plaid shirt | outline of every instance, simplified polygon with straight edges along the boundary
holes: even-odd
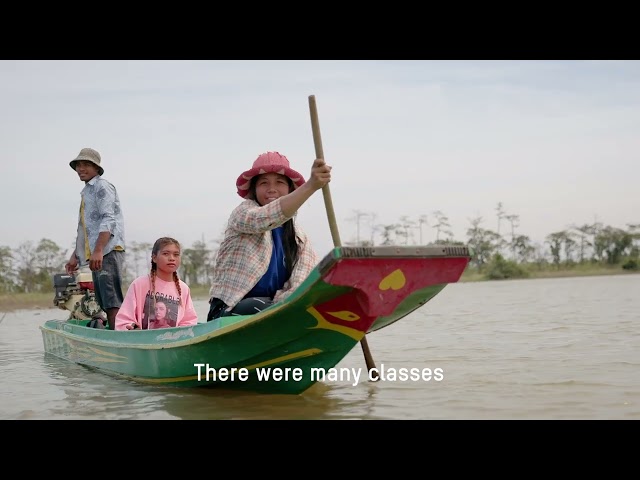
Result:
[[[232,308],[250,291],[267,271],[272,256],[273,244],[271,230],[284,224],[288,219],[282,212],[279,199],[261,207],[253,200],[245,200],[231,213],[223,240],[217,253],[210,293],[210,298],[219,298]],[[277,302],[284,299],[304,281],[318,262],[316,254],[306,234],[296,225],[295,229],[299,247],[298,260],[288,281],[284,284],[283,289],[276,292],[273,301]]]

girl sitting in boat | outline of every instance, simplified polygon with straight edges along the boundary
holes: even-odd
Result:
[[[294,217],[299,209],[312,195],[330,182],[332,169],[321,159],[316,159],[312,166],[310,177],[307,183],[301,174],[291,168],[287,158],[277,152],[266,152],[257,157],[250,169],[242,173],[236,181],[237,194],[245,200],[233,210],[230,216],[223,240],[217,253],[210,292],[210,308],[207,321],[226,315],[245,315],[254,314],[285,298],[305,280],[317,263],[317,256],[308,238],[301,228],[294,223]]]
[[[123,301],[122,305],[116,317],[115,330],[150,329],[195,325],[197,321],[197,316],[190,293],[190,290],[186,283],[179,279],[177,271],[180,265],[181,246],[177,240],[169,237],[164,237],[157,239],[152,249],[150,274],[139,277],[132,282]]]

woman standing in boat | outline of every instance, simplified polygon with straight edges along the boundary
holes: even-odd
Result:
[[[181,246],[177,240],[169,237],[164,237],[157,239],[152,249],[150,274],[139,277],[132,282],[123,301],[122,305],[116,317],[115,330],[149,329],[195,325],[197,321],[197,315],[194,308],[189,288],[186,283],[179,279],[177,271],[180,265]],[[151,319],[150,312],[154,312]]]
[[[285,298],[305,280],[317,263],[317,256],[307,236],[294,222],[295,213],[312,195],[330,182],[332,169],[321,159],[315,159],[307,183],[301,174],[291,168],[287,158],[277,152],[265,152],[254,161],[252,168],[242,173],[236,181],[237,194],[245,200],[231,212],[223,240],[217,253],[210,292],[210,309],[207,320],[227,315],[246,315],[253,314]]]

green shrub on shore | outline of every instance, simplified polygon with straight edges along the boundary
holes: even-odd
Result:
[[[526,278],[530,276],[528,271],[514,261],[505,259],[502,255],[496,254],[489,263],[485,274],[487,279],[491,280],[514,279]]]

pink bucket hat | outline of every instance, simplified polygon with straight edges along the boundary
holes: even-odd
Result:
[[[244,199],[249,191],[251,179],[257,175],[271,172],[284,175],[291,179],[296,189],[306,182],[304,177],[299,173],[291,168],[288,159],[283,155],[277,152],[267,152],[260,155],[254,162],[252,168],[242,173],[238,178],[236,182],[237,192]]]

